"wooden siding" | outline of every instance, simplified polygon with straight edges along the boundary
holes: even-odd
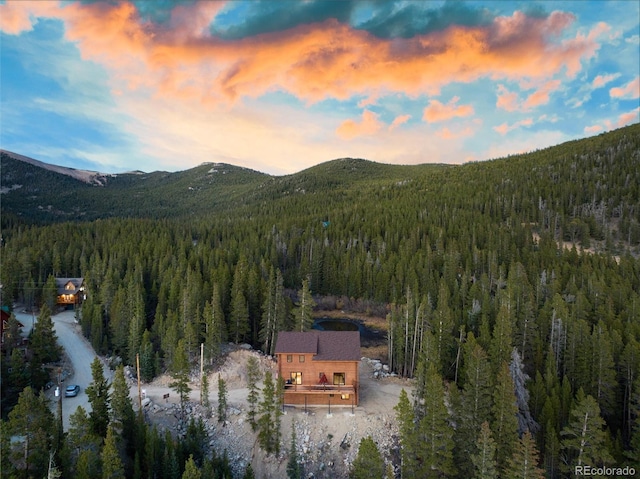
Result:
[[[331,400],[331,405],[340,405],[349,406],[358,404],[358,377],[359,361],[320,361],[314,360],[314,354],[292,354],[282,353],[277,355],[278,359],[278,373],[285,381],[285,404],[296,405],[304,405],[306,400],[306,405],[327,405]],[[344,384],[334,384],[334,373],[344,374]],[[292,373],[301,373],[301,384],[295,384],[292,380]],[[321,380],[323,374],[328,381],[324,384]],[[287,362],[287,356],[291,356],[291,362]]]

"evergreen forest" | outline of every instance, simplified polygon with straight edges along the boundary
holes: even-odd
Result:
[[[43,306],[45,327],[55,277],[85,277],[87,293],[80,320],[81,329],[98,354],[118,356],[130,366],[139,354],[142,377],[148,381],[186,359],[196,369],[202,342],[206,364],[212,366],[225,342],[245,343],[272,354],[278,331],[309,329],[310,308],[347,309],[387,317],[388,367],[399,376],[413,379],[414,389],[401,397],[395,411],[400,431],[401,456],[396,477],[573,478],[577,466],[640,468],[640,123],[604,134],[521,155],[462,165],[396,166],[349,158],[334,160],[288,176],[276,177],[230,165],[206,164],[183,172],[115,175],[101,185],[89,184],[31,165],[2,152],[2,186],[20,185],[2,193],[1,281],[3,306],[18,303]],[[121,397],[122,418],[96,427],[89,416],[75,417],[78,427],[64,439],[94,447],[57,447],[67,455],[57,462],[90,478],[100,465],[103,477],[177,478],[209,468],[210,477],[224,477],[224,457],[205,458],[198,444],[175,442],[131,418],[127,401]],[[14,347],[3,345],[2,430],[27,418],[29,410],[45,410],[38,393],[46,381],[35,371],[16,378]],[[34,435],[35,460],[44,469],[58,438]],[[33,430],[54,431],[45,413]],[[32,477],[28,469],[6,474],[2,477]],[[199,437],[198,424],[191,424],[191,438]],[[32,369],[50,359],[38,356]],[[116,475],[103,475],[112,462]]]

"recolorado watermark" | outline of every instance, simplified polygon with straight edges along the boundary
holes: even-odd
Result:
[[[574,471],[575,476],[583,476],[587,477],[592,476],[623,477],[636,477],[636,472],[635,468],[629,466],[621,467],[595,467],[587,465],[583,465],[581,466],[575,466]]]

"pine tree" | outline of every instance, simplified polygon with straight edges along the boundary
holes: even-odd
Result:
[[[124,365],[119,365],[115,372],[112,385],[111,402],[110,426],[121,441],[125,451],[132,457],[135,453],[135,447],[136,419],[129,390],[124,375]]]
[[[151,340],[151,334],[146,328],[142,335],[140,347],[140,354],[139,358],[140,364],[140,374],[142,382],[151,382],[154,378],[156,373],[155,362],[155,357],[153,347]]]
[[[204,331],[205,356],[210,364],[212,363],[214,358],[219,354],[222,343],[227,340],[227,328],[221,303],[220,290],[218,283],[214,283],[211,301],[207,302],[204,307],[203,316],[205,332]]]
[[[523,434],[521,439],[516,443],[514,452],[507,465],[504,475],[504,479],[545,479],[544,471],[538,467],[539,461],[539,455],[533,438],[528,431]]]
[[[248,303],[246,297],[246,287],[248,270],[248,266],[245,259],[241,259],[237,264],[235,269],[232,289],[231,308],[229,325],[230,335],[233,342],[237,344],[245,340],[250,331]]]
[[[100,465],[100,454],[102,439],[92,432],[89,418],[85,410],[80,405],[76,410],[69,418],[70,426],[67,435],[65,446],[70,463],[73,477],[85,477],[91,479],[99,475]]]
[[[276,402],[276,392],[271,371],[266,371],[262,393],[262,400],[260,403],[258,412],[260,416],[258,420],[258,441],[267,454],[275,452],[277,448],[276,444],[277,436],[275,420],[275,416],[277,407]]]
[[[482,423],[490,420],[493,387],[490,367],[487,355],[483,348],[479,345],[472,333],[468,333],[467,340],[463,346],[464,366],[462,372],[462,377],[464,381],[459,405],[456,415],[456,421],[458,425],[456,432],[455,448],[456,464],[462,476],[471,477],[474,467],[470,456],[478,453],[476,439]]]
[[[54,418],[49,409],[48,402],[43,391],[38,397],[32,388],[28,386],[20,393],[17,404],[9,414],[8,431],[10,435],[20,439],[11,443],[11,458],[14,466],[22,470],[23,477],[45,477],[48,469],[49,452],[53,443]]]
[[[284,330],[287,317],[287,309],[284,296],[284,292],[283,279],[279,269],[272,268],[271,271],[264,302],[260,333],[260,339],[263,344],[263,351],[267,354],[272,355],[274,351],[278,332]]]
[[[471,459],[475,467],[475,474],[473,477],[477,479],[498,479],[498,471],[496,461],[496,443],[493,439],[489,423],[486,421],[482,423],[477,442],[477,453],[471,455]]]
[[[205,416],[210,418],[211,412],[211,407],[209,395],[210,394],[209,389],[209,380],[208,375],[206,372],[202,375],[201,394],[201,403],[205,411]]]
[[[292,421],[292,428],[291,441],[289,453],[289,458],[287,464],[287,475],[288,479],[302,479],[303,475],[303,468],[300,462],[299,457],[297,451],[297,441],[295,429],[295,421]]]
[[[0,466],[0,479],[12,479],[18,476],[17,469],[11,459],[12,452],[11,441],[11,435],[8,422],[0,421]]]
[[[171,375],[173,380],[169,385],[177,394],[180,400],[181,417],[184,421],[184,411],[185,403],[188,401],[191,390],[189,383],[190,366],[185,348],[184,340],[180,339],[178,343],[171,366]]]
[[[568,470],[573,471],[574,466],[590,465],[595,467],[610,464],[612,460],[607,447],[607,440],[604,421],[600,415],[600,409],[595,399],[589,395],[585,395],[583,391],[579,390],[576,396],[576,405],[571,411],[569,424],[561,431],[562,440],[561,446],[565,456],[565,460]]]
[[[54,275],[49,275],[46,282],[43,287],[42,295],[43,305],[46,306],[49,312],[53,311],[56,306],[57,302],[57,286],[56,281]],[[32,287],[36,287],[34,283]]]
[[[249,463],[245,469],[244,476],[243,474],[243,479],[255,479],[255,475],[253,469],[251,465],[251,463]]]
[[[422,416],[419,421],[419,454],[421,463],[419,476],[426,478],[435,478],[451,476],[455,471],[453,460],[453,430],[449,422],[449,416],[445,402],[445,396],[442,378],[433,363],[428,367]]]
[[[247,387],[248,391],[247,398],[248,408],[247,412],[248,420],[254,432],[257,426],[256,417],[257,412],[256,409],[259,399],[258,388],[257,384],[260,379],[260,374],[258,361],[254,356],[250,356],[247,362],[246,368],[247,382]]]
[[[109,426],[106,436],[104,446],[101,453],[102,469],[102,479],[125,479],[125,475],[123,463],[118,451],[116,438],[116,434],[113,429]]]
[[[316,304],[312,297],[309,287],[309,283],[308,279],[304,279],[302,283],[302,288],[298,292],[298,307],[294,309],[295,326],[295,330],[302,332],[310,330],[313,324],[313,309],[315,308]]]
[[[396,412],[396,418],[398,423],[401,448],[401,465],[402,477],[419,477],[418,450],[420,446],[417,431],[415,417],[413,409],[409,401],[406,391],[402,389],[400,395],[398,404],[393,408]]]
[[[614,413],[615,406],[615,395],[618,385],[616,379],[615,363],[613,357],[613,347],[611,338],[606,326],[601,320],[593,329],[591,336],[591,342],[592,360],[589,362],[592,366],[591,371],[591,379],[589,391],[597,401],[603,414],[607,417]]]
[[[454,324],[453,314],[449,302],[451,293],[443,277],[440,283],[438,293],[437,306],[433,316],[432,327],[436,342],[436,352],[435,357],[439,358],[439,362],[440,373],[444,374],[448,366],[453,363],[455,347],[455,335],[453,334]]]
[[[640,377],[634,381],[631,402],[631,409],[630,413],[632,426],[629,444],[629,450],[624,454],[630,462],[630,465],[637,469],[640,469]]]
[[[279,375],[276,380],[274,403],[274,442],[275,454],[279,456],[282,439],[281,425],[284,408],[284,392],[285,384],[284,379]]]
[[[227,418],[227,390],[226,383],[219,373],[218,378],[218,410],[217,408],[218,422],[226,423]]]
[[[493,330],[491,343],[489,351],[491,361],[494,367],[494,371],[496,374],[503,362],[509,362],[511,358],[511,354],[513,347],[513,308],[508,297],[502,297],[499,311],[498,312]]]
[[[361,439],[359,446],[358,453],[351,467],[349,475],[349,479],[383,479],[385,475],[385,464],[376,444],[370,436]]]
[[[499,470],[504,470],[507,462],[511,457],[514,445],[518,439],[518,428],[516,398],[508,364],[504,361],[499,370],[493,395],[492,418],[491,429],[495,432],[496,440],[496,461]]]
[[[202,475],[200,470],[195,463],[193,455],[190,455],[188,459],[185,463],[185,467],[184,471],[182,475],[182,479],[201,479]]]
[[[104,375],[102,363],[98,357],[95,357],[91,364],[92,378],[92,382],[86,389],[86,393],[89,399],[91,406],[91,411],[88,415],[93,433],[102,438],[106,437],[110,413],[110,401],[111,395],[109,391],[109,384]]]
[[[136,357],[139,353],[143,334],[146,328],[146,321],[144,300],[142,288],[139,282],[132,279],[129,283],[128,288],[128,299],[130,306],[131,315],[129,318],[129,333],[127,347],[129,364],[136,365]]]
[[[39,389],[47,382],[47,376],[41,366],[44,364],[57,361],[61,358],[62,350],[58,343],[58,339],[55,332],[50,310],[46,305],[43,305],[32,332],[30,342],[30,348],[32,357],[30,364],[31,385]]]

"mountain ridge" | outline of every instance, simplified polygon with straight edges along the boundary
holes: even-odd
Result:
[[[5,150],[1,152],[2,213],[24,222],[47,223],[65,221],[85,221],[114,217],[161,218],[199,217],[222,214],[247,215],[287,209],[291,205],[307,216],[311,212],[323,216],[328,208],[354,208],[366,201],[370,208],[380,208],[382,203],[390,206],[400,197],[430,198],[434,204],[456,202],[457,195],[463,194],[489,204],[504,196],[513,202],[517,196],[530,217],[537,216],[536,210],[546,212],[562,210],[564,215],[588,217],[603,208],[596,203],[606,202],[608,208],[624,199],[623,209],[640,195],[633,186],[640,183],[639,165],[640,123],[613,131],[520,155],[458,165],[431,164],[409,165],[392,165],[359,158],[341,158],[328,161],[289,175],[275,176],[247,168],[223,163],[205,162],[193,168],[176,172],[134,172],[107,175],[51,165]],[[612,199],[606,195],[618,188],[622,193]],[[597,229],[598,224],[591,224],[591,230]]]

